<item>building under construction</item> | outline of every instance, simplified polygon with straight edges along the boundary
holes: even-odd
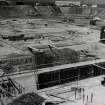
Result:
[[[57,105],[57,104],[62,105],[104,105],[105,101],[99,97],[104,97],[105,81],[104,74],[105,76],[105,46],[104,42],[105,34],[104,29],[105,21],[104,10],[105,12],[104,4],[104,0],[65,0],[67,1],[61,0],[0,0],[0,54],[0,99],[1,105],[5,102],[5,105],[13,105],[16,101],[16,104],[21,103],[25,103],[20,96],[20,101],[16,98],[21,95],[25,94],[32,98],[37,96],[34,94],[28,94],[26,93],[34,92],[43,97],[41,102],[50,102],[50,104],[44,103],[48,105],[52,104]],[[38,105],[41,104],[36,101]],[[27,104],[30,105],[30,102]]]

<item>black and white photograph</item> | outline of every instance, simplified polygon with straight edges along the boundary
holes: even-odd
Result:
[[[105,105],[105,0],[0,0],[0,105]]]

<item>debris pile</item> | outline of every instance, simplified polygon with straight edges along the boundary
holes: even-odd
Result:
[[[79,61],[79,52],[77,52],[74,50],[68,48],[65,48],[61,49],[53,49],[52,51],[50,50],[46,50],[42,53],[37,53],[37,56],[35,53],[36,59],[36,64],[38,68],[42,67],[40,68],[45,67],[58,65],[61,64],[59,65],[64,64],[71,63],[75,63]]]
[[[10,17],[14,18],[12,17],[27,17],[32,16],[30,17],[35,16],[38,14],[33,10],[35,9],[31,6],[0,6],[0,17],[12,18]],[[21,11],[21,12],[20,13],[20,11]]]
[[[42,101],[43,103],[45,99],[44,98],[40,96],[35,93],[26,93],[28,94],[24,94],[20,96],[21,97],[14,99],[16,100],[12,100],[14,101],[8,104],[9,105],[41,105]]]

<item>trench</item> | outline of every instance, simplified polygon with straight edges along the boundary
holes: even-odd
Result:
[[[64,69],[63,67],[63,69],[49,72],[45,72],[45,73],[38,74],[38,79],[37,88],[39,89],[37,90],[46,88],[50,87],[64,84],[72,82],[77,81],[84,79],[91,78],[101,75],[105,74],[105,70],[104,69],[105,64],[103,63],[99,63],[96,65],[99,65],[103,67],[103,68],[98,68],[97,66],[93,65],[88,65],[75,67],[69,68]]]

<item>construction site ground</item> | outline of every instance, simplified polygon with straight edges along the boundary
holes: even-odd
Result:
[[[44,97],[48,100],[53,101],[57,101],[61,103],[58,105],[105,105],[105,98],[104,100],[105,94],[105,86],[101,85],[101,79],[102,81],[104,76],[100,76],[98,77],[90,78],[83,80],[78,81],[71,83],[70,83],[66,85],[66,84],[62,86],[58,86],[60,87],[56,89],[56,88],[49,89],[49,91],[47,91],[40,93],[39,94]],[[84,101],[83,98],[83,91],[80,93],[77,92],[76,95],[76,99],[75,97],[75,93],[76,92],[72,91],[71,90],[72,87],[83,88],[84,88]],[[91,94],[93,94],[92,103],[91,100]],[[87,98],[88,95],[88,100]]]
[[[80,23],[79,24],[73,23],[69,23],[61,22],[61,20],[43,19],[5,19],[1,19],[0,22],[0,34],[1,36],[5,36],[24,35],[28,37],[33,36],[34,36],[34,39],[32,40],[22,41],[12,41],[0,39],[1,40],[0,42],[2,46],[0,48],[1,51],[0,56],[7,55],[13,53],[22,53],[22,51],[27,52],[27,47],[28,45],[32,45],[37,47],[41,45],[47,45],[49,44],[48,40],[52,40],[50,41],[58,48],[70,48],[76,50],[76,51],[81,50],[88,49],[89,51],[89,53],[96,54],[96,52],[97,52],[99,59],[103,54],[101,53],[104,53],[104,44],[100,43],[99,44],[100,36],[100,27],[92,26]],[[43,38],[44,36],[44,40]],[[101,50],[103,51],[100,51]]]
[[[7,40],[2,40],[4,39],[0,38],[0,57],[11,54],[16,53],[18,54],[23,53],[21,54],[29,53],[27,50],[27,46],[30,45],[34,46],[34,45],[38,46],[42,45],[46,45],[50,44],[48,40],[51,40],[51,42],[55,47],[59,49],[62,48],[68,48],[73,49],[76,51],[82,51],[80,50],[88,51],[88,55],[94,55],[97,57],[92,57],[92,59],[96,59],[96,58],[100,59],[104,59],[105,57],[105,44],[101,43],[100,42],[100,27],[96,26],[92,26],[84,24],[78,23],[65,23],[58,20],[47,19],[1,19],[0,22],[0,35],[9,36],[20,35],[22,34],[29,37],[29,36],[33,36],[36,38],[32,40],[22,41],[15,41],[15,42]],[[105,105],[105,101],[104,99],[105,95],[104,91],[105,87],[101,85],[102,76],[98,77],[96,77],[79,81],[78,82],[71,83],[66,85],[58,86],[58,89],[50,89],[49,87],[49,91],[38,93],[50,100],[62,101],[62,100],[67,102],[61,103],[59,104],[62,105]],[[34,91],[35,85],[35,79],[34,74],[22,74],[21,78],[16,76],[15,80],[25,87],[27,91],[26,92]],[[74,96],[74,92],[69,92],[70,87],[81,87],[85,89],[85,100],[83,103],[82,93],[77,93],[77,98],[76,100]],[[93,94],[93,101],[91,104],[90,100],[90,96],[92,92]],[[60,98],[55,98],[55,96],[57,96]],[[59,92],[60,91],[59,95],[57,92]],[[87,98],[87,94],[88,96],[88,101]],[[53,94],[53,96],[50,95]],[[44,40],[43,38],[44,35]],[[102,97],[104,98],[99,98]]]
[[[100,42],[100,25],[94,26],[89,25],[89,20],[87,19],[88,24],[86,24],[86,20],[80,19],[76,22],[75,23],[67,22],[62,22],[62,19],[27,19],[29,18],[23,19],[16,18],[12,19],[1,19],[0,22],[0,33],[1,37],[3,36],[12,36],[17,35],[15,36],[22,35],[23,35],[27,37],[34,37],[34,39],[25,41],[22,40],[18,41],[14,41],[4,40],[1,38],[0,37],[1,42],[0,40],[1,45],[0,50],[1,51],[0,56],[3,57],[3,56],[16,53],[17,54],[28,54],[29,52],[26,47],[30,45],[36,48],[40,48],[41,45],[43,49],[46,49],[46,45],[51,44],[53,44],[57,49],[68,48],[72,49],[76,51],[80,51],[81,53],[81,50],[89,52],[88,53],[86,57],[83,52],[81,58],[80,56],[80,61],[88,60],[99,59],[104,59],[105,57],[104,55],[105,51],[105,45],[101,43]],[[48,41],[49,40],[51,41]]]
[[[98,59],[103,59],[104,62],[105,60],[105,44],[100,42],[100,30],[101,26],[105,25],[105,21],[98,22],[97,21],[96,26],[89,25],[90,21],[90,19],[88,19],[81,17],[76,18],[72,15],[72,19],[74,19],[74,23],[67,20],[63,20],[65,19],[61,17],[56,17],[48,19],[48,18],[43,19],[34,17],[36,14],[32,7],[28,6],[19,6],[15,7],[3,8],[1,6],[0,11],[0,41],[0,60],[2,60],[1,58],[8,58],[8,55],[19,54],[25,55],[30,54],[30,53],[27,48],[28,46],[32,46],[36,48],[41,48],[46,49],[46,45],[50,45],[49,44],[53,45],[56,49],[68,48],[72,49],[78,52],[79,50],[81,57],[80,55],[80,59],[84,64],[85,62],[86,61],[90,61]],[[105,105],[105,86],[101,85],[101,80],[103,80],[104,75],[101,76],[88,78],[83,80],[79,80],[79,77],[77,81],[65,84],[55,86],[48,88],[43,89],[36,91],[36,72],[31,72],[33,71],[29,69],[28,73],[23,72],[15,72],[18,74],[11,74],[11,78],[25,88],[24,94],[25,93],[32,92],[36,92],[47,100],[59,103],[58,105]],[[34,37],[34,39],[14,41],[10,41],[7,39],[3,39],[3,35],[4,37],[13,36],[20,36],[18,35],[23,35],[26,37]],[[41,6],[38,11],[44,15],[50,15],[51,10],[50,9],[49,11],[47,6],[44,10]],[[13,101],[14,98],[10,99],[7,98],[3,100],[5,104],[9,103],[9,102]],[[103,12],[98,12],[99,16],[105,18],[104,14],[105,10],[101,11]],[[83,91],[77,91],[71,90],[74,88],[79,89],[84,89],[84,93]],[[33,18],[28,19],[26,15],[33,15]],[[14,15],[14,17],[24,17],[24,19],[20,18],[12,18],[12,15]],[[62,8],[62,10],[65,14],[65,9]],[[47,70],[51,70],[50,66]],[[3,16],[7,18],[3,18],[2,19]],[[49,12],[45,12],[45,10],[47,11]],[[92,101],[91,103],[91,99],[92,97]],[[90,96],[93,95],[93,97]],[[15,97],[16,98],[19,96]]]

